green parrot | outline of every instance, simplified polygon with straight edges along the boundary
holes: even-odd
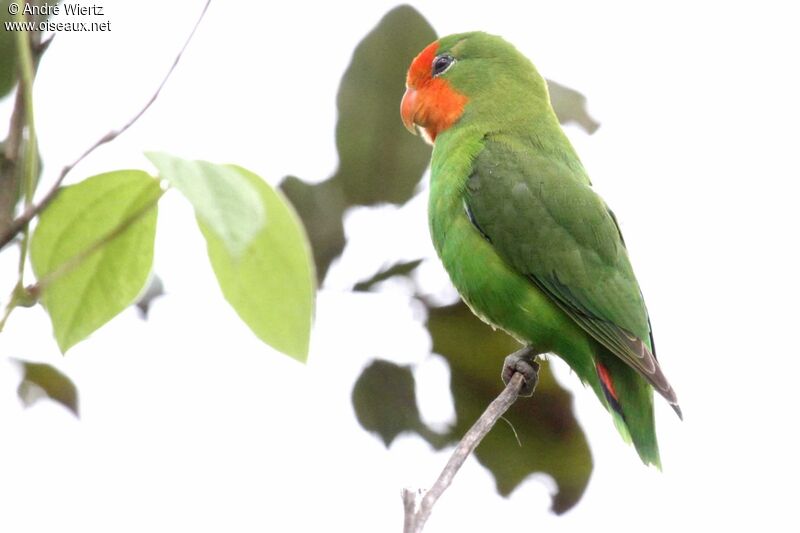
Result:
[[[657,362],[648,313],[614,214],[592,188],[587,173],[561,127],[550,103],[547,84],[530,61],[502,38],[480,32],[449,35],[427,46],[410,64],[401,110],[402,121],[413,134],[416,126],[433,146],[429,208],[429,223],[434,246],[460,295],[478,317],[529,346],[528,357],[506,360],[502,376],[506,382],[515,371],[525,371],[533,382],[536,354],[553,353],[563,358],[585,384],[589,385],[613,417],[616,427],[628,442],[632,441],[644,464],[660,465],[653,410],[653,388],[664,397],[681,417],[677,397]]]

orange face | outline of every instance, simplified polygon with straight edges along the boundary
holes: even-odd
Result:
[[[415,134],[415,125],[420,127],[427,139],[432,143],[438,134],[447,129],[460,118],[468,98],[455,90],[447,80],[436,75],[434,63],[437,59],[438,42],[434,42],[425,48],[413,61],[408,71],[406,85],[407,89],[401,103],[401,116],[406,128]]]

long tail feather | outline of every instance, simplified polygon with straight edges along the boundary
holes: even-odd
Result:
[[[609,410],[624,439],[628,435],[643,462],[660,467],[660,459],[655,431],[653,408],[653,390],[649,383],[638,372],[602,347],[598,350],[596,360],[597,375]]]

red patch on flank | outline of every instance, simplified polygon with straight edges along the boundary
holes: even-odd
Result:
[[[618,397],[612,380],[607,368],[598,362],[596,366],[601,383],[614,400],[618,402]]]
[[[432,64],[439,46],[438,42],[433,42],[424,49],[412,62],[407,75],[406,86],[417,91],[417,100],[418,104],[414,117],[414,122],[424,129],[432,142],[440,132],[447,129],[460,118],[467,102],[467,97],[455,90],[445,79],[432,77]]]

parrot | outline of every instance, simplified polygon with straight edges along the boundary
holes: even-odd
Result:
[[[650,318],[615,215],[595,191],[583,165],[559,123],[550,101],[547,83],[529,59],[501,37],[478,31],[445,36],[427,46],[413,60],[406,74],[406,89],[400,105],[401,118],[408,131],[421,134],[433,147],[430,166],[428,222],[434,247],[460,296],[476,316],[493,327],[506,332],[530,349],[524,355],[506,358],[502,375],[505,382],[519,370],[530,386],[538,367],[537,356],[552,353],[564,360],[583,383],[593,389],[625,441],[632,444],[644,464],[661,468],[655,425],[653,391],[657,391],[683,419],[676,394],[657,361]],[[520,395],[533,394],[529,386]]]

